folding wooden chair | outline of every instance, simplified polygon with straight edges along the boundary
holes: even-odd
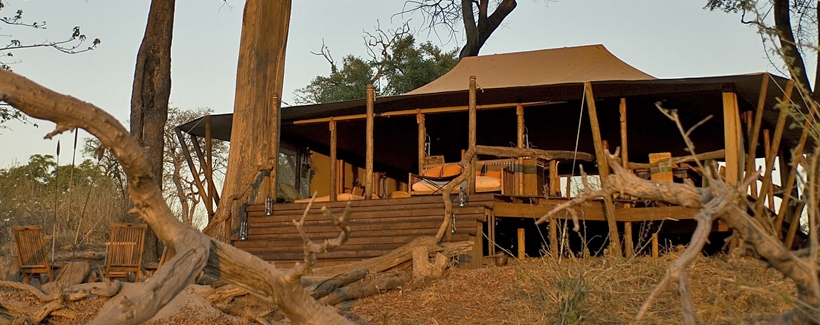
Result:
[[[106,273],[108,278],[128,278],[130,272],[135,272],[135,281],[139,281],[143,275],[142,268],[142,258],[144,247],[144,240],[147,224],[136,224],[114,223],[111,226],[111,236],[110,240],[107,244]]]
[[[18,251],[18,259],[25,284],[30,284],[30,276],[33,274],[47,274],[50,282],[54,280],[52,269],[49,261],[47,255],[43,237],[43,226],[21,226],[12,228]]]

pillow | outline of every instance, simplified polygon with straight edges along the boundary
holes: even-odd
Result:
[[[432,177],[436,178],[441,176],[443,170],[443,166],[437,166],[423,170],[422,176],[427,177]]]
[[[439,190],[439,187],[444,186],[449,182],[447,181],[440,182],[432,181],[422,181],[414,183],[411,187],[413,191],[418,192],[433,192]],[[430,183],[436,184],[434,185]]]
[[[501,186],[501,182],[500,178],[496,178],[488,176],[476,176],[476,191],[491,191],[500,190]]]
[[[297,200],[302,199],[300,194],[292,185],[285,183],[277,183],[277,197],[285,199],[287,201],[293,201]]]
[[[441,173],[441,177],[445,178],[446,177],[453,177],[457,176],[462,173],[462,168],[459,164],[455,164],[453,165],[447,165],[443,166],[443,169]]]

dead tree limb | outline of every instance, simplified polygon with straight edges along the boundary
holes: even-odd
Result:
[[[172,214],[155,182],[150,167],[141,147],[131,138],[128,132],[114,117],[93,105],[69,96],[58,94],[23,77],[7,71],[0,71],[0,99],[32,117],[56,122],[56,128],[46,138],[79,127],[97,137],[117,157],[129,179],[129,194],[134,204],[134,211],[155,230],[159,238],[178,253],[160,268],[154,277],[126,292],[121,292],[114,308],[100,313],[91,324],[135,324],[148,320],[184,288],[203,268],[209,275],[241,287],[275,305],[295,324],[349,324],[350,322],[330,308],[322,305],[310,297],[301,286],[298,276],[288,276],[268,263],[250,254],[227,244],[217,241],[182,223]]]

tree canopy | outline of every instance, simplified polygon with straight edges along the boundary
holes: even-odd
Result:
[[[458,63],[457,50],[445,51],[428,42],[417,45],[415,39],[411,34],[401,35],[390,41],[380,58],[373,54],[369,59],[348,55],[343,58],[340,68],[324,47],[322,53],[331,65],[331,73],[327,76],[318,76],[312,80],[310,84],[295,91],[296,101],[299,104],[323,103],[364,98],[367,84],[374,84],[378,95],[399,95],[415,89],[436,79],[454,67]]]

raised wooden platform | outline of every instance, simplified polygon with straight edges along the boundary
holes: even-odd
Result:
[[[408,198],[352,201],[350,222],[351,236],[347,243],[333,251],[319,256],[318,266],[325,266],[358,261],[383,255],[420,236],[435,236],[444,217],[444,204],[440,195],[430,196],[416,196]],[[474,241],[474,250],[463,259],[467,267],[481,267],[484,262],[483,255],[496,252],[487,242],[495,242],[500,235],[495,229],[497,218],[511,218],[528,219],[539,218],[554,207],[567,201],[567,198],[516,197],[487,194],[474,194],[462,208],[454,201],[455,229],[448,233],[447,241]],[[233,242],[235,246],[283,267],[288,267],[304,258],[303,243],[292,221],[300,219],[307,203],[279,203],[274,205],[273,215],[265,215],[264,205],[255,205],[248,207],[248,240]],[[698,210],[674,206],[616,209],[616,221],[621,222],[654,221],[665,220],[670,221],[692,219]],[[313,205],[306,219],[305,229],[314,242],[338,236],[340,230],[322,215],[321,207],[326,206],[335,213],[341,214],[348,202],[320,202]],[[590,202],[580,206],[579,219],[591,221],[605,221],[601,202]],[[675,233],[675,226],[664,227],[664,232]],[[714,231],[725,231],[724,227],[717,225]],[[568,214],[559,219],[569,218]]]
[[[351,262],[379,256],[391,251],[419,236],[435,236],[443,219],[444,204],[440,196],[423,196],[408,198],[352,201],[350,220],[351,234],[348,242],[335,250],[319,256],[319,266]],[[248,208],[248,239],[243,241],[233,241],[235,246],[269,261],[275,261],[279,265],[286,267],[304,259],[303,243],[292,220],[299,220],[307,205],[306,203],[275,204],[272,216],[264,214],[264,205],[253,205]],[[481,263],[482,247],[481,242],[483,226],[491,212],[493,194],[479,194],[471,197],[468,203],[461,207],[454,203],[455,227],[448,235],[446,241],[463,241],[470,240],[476,243],[475,251],[468,259],[477,263]],[[340,230],[321,214],[321,207],[326,206],[334,213],[339,214],[343,212],[347,202],[323,202],[314,204],[306,218],[305,229],[312,240],[317,241],[338,236]]]

